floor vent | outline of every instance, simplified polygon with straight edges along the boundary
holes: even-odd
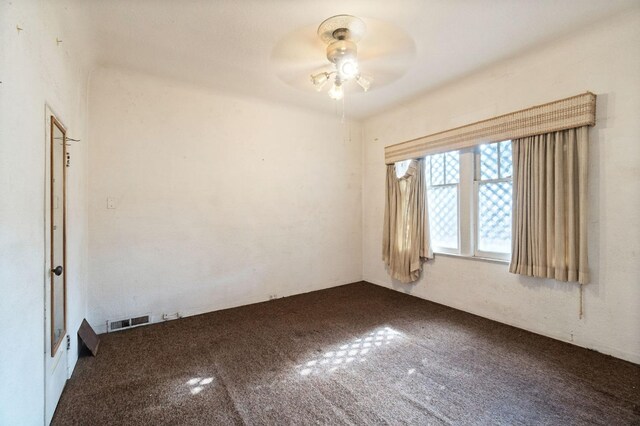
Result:
[[[147,315],[137,317],[118,320],[111,320],[107,322],[107,328],[108,332],[117,331],[121,330],[135,327],[146,324],[150,323],[150,317],[151,316]]]

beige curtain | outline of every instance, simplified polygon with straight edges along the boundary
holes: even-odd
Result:
[[[577,281],[584,285],[589,279],[587,252],[587,177],[588,155],[588,126],[513,140],[513,191],[512,256],[509,270],[513,273],[555,279],[561,281]]]
[[[396,165],[387,165],[386,188],[386,197],[383,239],[383,258],[391,277],[405,283],[416,281],[420,276],[423,259],[433,257],[430,243],[426,193],[425,172],[425,159],[411,160],[407,172],[399,179],[396,174]]]

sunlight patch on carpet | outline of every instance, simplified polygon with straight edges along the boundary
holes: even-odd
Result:
[[[347,368],[349,364],[356,362],[366,362],[366,356],[376,355],[370,351],[389,345],[395,339],[403,334],[389,327],[382,328],[377,328],[370,332],[362,336],[342,344],[337,348],[327,351],[313,359],[304,362],[296,367],[299,375],[304,376],[308,376],[337,371],[340,368]]]
[[[195,377],[185,382],[189,388],[189,390],[192,395],[196,395],[203,391],[206,386],[210,385],[213,381],[213,377],[209,377],[203,378],[199,377]]]

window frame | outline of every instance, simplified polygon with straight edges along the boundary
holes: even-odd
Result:
[[[479,193],[481,184],[510,182],[513,195],[513,168],[511,176],[507,177],[502,177],[502,165],[501,144],[505,142],[513,142],[509,139],[502,141],[494,142],[486,145],[497,145],[497,156],[498,178],[488,179],[482,179],[481,174],[481,156],[480,145],[473,148],[474,156],[474,167],[473,172],[474,176],[473,183],[474,210],[473,229],[473,255],[477,257],[488,258],[500,260],[510,260],[511,256],[511,251],[506,253],[490,251],[484,251],[479,248],[479,234],[480,223]],[[513,205],[511,205],[511,215],[513,212]]]
[[[436,252],[445,254],[460,255],[462,248],[461,233],[461,222],[460,218],[461,212],[460,204],[461,194],[461,179],[462,181],[460,166],[459,167],[458,183],[447,183],[447,175],[446,171],[447,165],[446,159],[444,156],[447,152],[443,152],[443,177],[443,184],[432,184],[433,179],[432,172],[432,156],[427,156],[425,161],[429,160],[428,169],[428,176],[426,188],[428,192],[430,188],[456,187],[457,207],[457,218],[458,222],[457,227],[457,248],[445,247],[438,247]],[[460,163],[460,152],[459,154],[459,165]]]
[[[431,185],[430,169],[427,184],[427,192],[431,187],[452,186],[457,186],[458,250],[444,247],[433,247],[434,253],[453,256],[494,261],[504,263],[510,261],[511,253],[504,253],[480,250],[478,246],[479,238],[479,190],[481,184],[486,183],[513,182],[513,177],[502,178],[499,170],[497,179],[480,180],[480,146],[459,150],[452,150],[458,152],[459,164],[459,179],[457,184],[447,184]],[[498,153],[498,168],[502,167],[500,155]],[[498,144],[509,140],[494,142]],[[513,205],[511,209],[513,215]]]
[[[511,251],[505,253],[490,251],[484,251],[478,248],[479,236],[478,237],[479,229],[479,217],[480,213],[479,202],[479,190],[481,184],[492,183],[497,183],[508,182],[512,184],[512,178],[497,178],[499,179],[481,180],[474,180],[473,184],[474,188],[473,192],[474,200],[473,241],[474,239],[473,250],[473,256],[478,257],[505,260],[510,260],[511,256]]]

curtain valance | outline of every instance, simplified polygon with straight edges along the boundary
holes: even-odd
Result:
[[[423,157],[430,154],[466,148],[481,144],[488,143],[537,135],[595,124],[596,102],[596,95],[590,92],[533,107],[441,132],[389,146],[385,148],[385,163],[390,164],[404,160]]]

